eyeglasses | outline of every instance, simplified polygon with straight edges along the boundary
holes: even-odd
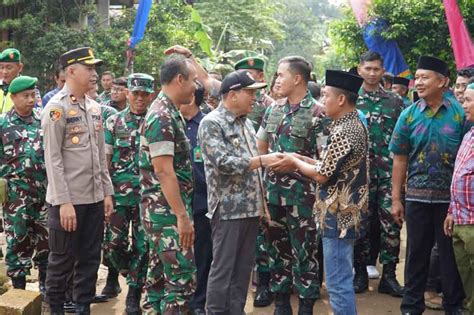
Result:
[[[126,89],[123,87],[112,87],[111,90],[111,92],[114,92],[119,93],[124,91]]]

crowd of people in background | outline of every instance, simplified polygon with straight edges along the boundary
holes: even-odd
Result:
[[[56,87],[41,98],[37,78],[30,77],[17,49],[9,48],[0,53],[0,199],[6,243],[5,263],[14,288],[24,289],[32,268],[38,268],[39,289],[44,299],[43,314],[90,314],[90,303],[104,302],[121,294],[119,277],[127,278],[126,314],[243,314],[253,271],[256,288],[253,305],[260,308],[274,303],[274,315],[292,315],[291,294],[298,295],[298,315],[313,314],[324,281],[334,315],[357,315],[356,296],[369,289],[369,279],[380,278],[377,292],[401,298],[401,314],[422,314],[426,307],[443,309],[446,315],[474,314],[474,124],[474,67],[460,70],[453,85],[447,62],[431,56],[420,56],[413,80],[385,72],[383,56],[371,50],[361,54],[358,66],[346,71],[328,69],[319,84],[312,73],[312,64],[301,56],[282,57],[268,85],[264,58],[255,55],[235,62],[234,71],[225,75],[206,70],[187,48],[178,45],[166,49],[158,80],[149,74],[136,72],[122,78],[109,71],[96,72],[105,61],[97,59],[89,46],[70,50],[59,56],[54,75]],[[396,278],[404,222],[407,235],[404,287]],[[101,262],[109,269],[102,294],[96,294],[97,273]],[[377,259],[383,270],[379,275]]]

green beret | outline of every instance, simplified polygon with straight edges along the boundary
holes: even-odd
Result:
[[[254,69],[263,71],[264,69],[264,61],[262,58],[256,57],[248,57],[238,61],[234,66],[235,71],[236,70],[243,69]]]
[[[127,84],[128,90],[132,92],[135,91],[144,91],[149,93],[153,93],[154,91],[154,78],[151,76],[147,74],[141,73],[135,73],[128,76]]]
[[[17,62],[15,63],[21,62],[21,55],[19,51],[17,49],[13,48],[7,48],[9,49],[5,49],[0,55],[0,62]]]
[[[12,94],[14,94],[27,90],[34,89],[38,80],[37,78],[26,76],[18,76],[10,83],[8,91]]]

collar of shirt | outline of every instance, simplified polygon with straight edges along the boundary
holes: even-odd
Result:
[[[420,112],[424,112],[429,106],[424,99],[421,98],[418,102],[417,105],[419,106],[420,110]],[[442,103],[440,108],[444,106],[447,109],[450,105],[450,103],[448,99],[444,97],[443,98]]]
[[[242,116],[238,117],[233,113],[226,108],[225,107],[222,102],[219,105],[216,110],[223,115],[224,118],[228,123],[233,124],[238,120],[247,118],[245,117],[247,116]]]
[[[359,115],[357,111],[357,110],[354,109],[354,110],[335,120],[332,123],[333,126],[336,126],[346,122],[354,119],[358,119]]]
[[[9,117],[10,116],[12,121],[22,120],[24,122],[28,124],[30,124],[35,120],[39,121],[40,119],[37,112],[34,109],[31,114],[32,115],[24,116],[20,116],[13,107],[8,113]]]
[[[358,94],[362,97],[377,97],[388,98],[389,96],[386,90],[384,90],[380,85],[379,88],[377,90],[373,91],[366,91],[362,86],[360,89]]]
[[[196,115],[192,118],[191,117],[190,121],[194,121],[195,123],[200,124],[200,123],[205,116],[200,110],[199,110]]]

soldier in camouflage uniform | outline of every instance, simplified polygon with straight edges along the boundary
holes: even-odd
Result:
[[[141,140],[139,158],[141,194],[140,211],[141,220],[149,243],[149,264],[146,288],[147,293],[146,312],[166,314],[187,314],[189,310],[189,302],[194,292],[196,271],[192,247],[194,239],[194,229],[192,223],[192,193],[193,187],[192,164],[190,157],[191,146],[185,134],[185,123],[177,107],[183,104],[188,104],[192,101],[196,87],[195,81],[197,77],[193,63],[181,56],[177,55],[166,59],[161,68],[160,75],[162,90],[151,106],[140,129]]]
[[[315,188],[312,182],[289,169],[287,174],[277,174],[271,170],[266,173],[266,179],[268,202],[271,220],[269,228],[271,266],[271,291],[276,294],[275,314],[291,314],[290,296],[293,284],[298,293],[300,300],[300,314],[312,314],[312,308],[319,295],[318,264],[316,259],[317,249],[317,232],[312,213],[314,198]],[[278,91],[284,98],[280,99],[267,109],[257,136],[260,154],[271,152],[294,152],[313,158],[318,158],[318,147],[326,141],[322,138],[323,126],[325,121],[322,106],[317,103],[307,91],[307,85],[310,78],[311,66],[303,57],[287,57],[280,60],[277,72],[278,76],[275,85]]]
[[[108,229],[109,233],[105,235],[104,248],[104,254],[115,269],[127,276],[127,282],[129,289],[126,301],[126,314],[140,314],[140,307],[139,303],[143,286],[145,281],[148,262],[148,245],[145,239],[145,233],[141,224],[139,214],[139,180],[138,151],[140,147],[140,141],[139,128],[146,114],[148,107],[152,100],[154,78],[146,74],[136,73],[128,76],[128,89],[127,96],[130,105],[119,113],[112,116],[107,120],[105,130],[106,153],[111,177],[114,187],[116,207],[110,218]],[[132,225],[132,242],[129,248],[129,229]]]
[[[273,299],[269,286],[270,280],[270,274],[268,248],[268,242],[266,239],[263,226],[261,226],[257,237],[256,252],[256,267],[258,275],[257,291],[255,295],[254,304],[255,307],[262,307],[270,305]],[[267,108],[273,103],[273,99],[267,95],[263,89],[261,90],[257,90],[256,101],[252,106],[252,110],[246,117],[251,121],[256,133],[260,127],[263,117]],[[265,82],[264,73],[265,64],[263,59],[258,57],[247,57],[237,62],[234,67],[235,70],[246,69],[257,82]]]
[[[7,274],[12,280],[14,288],[25,289],[26,283],[26,275],[30,274],[33,252],[37,250],[33,259],[39,270],[40,290],[44,295],[46,273],[49,249],[48,245],[47,208],[45,204],[46,186],[46,175],[42,142],[42,135],[40,117],[33,109],[35,102],[35,86],[38,79],[25,76],[19,76],[12,81],[9,88],[14,107],[0,117],[0,178],[6,179],[8,190],[8,200],[3,204],[7,247],[6,258]]]
[[[368,121],[369,139],[369,160],[370,164],[369,171],[370,178],[369,193],[369,212],[371,216],[378,213],[381,230],[380,262],[383,266],[383,274],[378,288],[379,292],[401,297],[404,289],[399,284],[395,276],[396,265],[399,261],[400,241],[400,226],[396,223],[391,214],[391,177],[393,160],[388,148],[391,136],[399,115],[404,107],[401,98],[391,92],[384,90],[380,85],[380,81],[384,72],[383,63],[383,58],[376,52],[369,51],[361,55],[358,71],[364,80],[356,107],[363,112]],[[369,238],[365,237],[356,242],[354,253],[354,265],[355,269],[354,286],[356,293],[361,293],[368,289],[368,276],[366,267],[370,248]]]

